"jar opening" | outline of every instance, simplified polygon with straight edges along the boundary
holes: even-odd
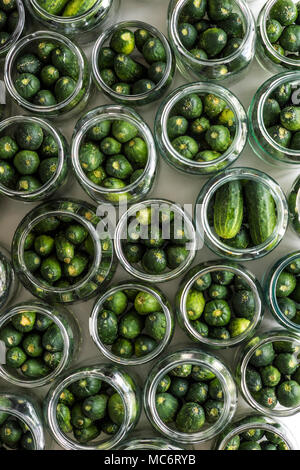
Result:
[[[16,26],[14,30],[8,39],[4,44],[4,45],[0,47],[0,57],[6,54],[6,53],[18,39],[22,33],[25,23],[25,12],[22,0],[16,0],[16,7],[18,11],[18,21]]]

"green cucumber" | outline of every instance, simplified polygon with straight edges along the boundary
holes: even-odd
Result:
[[[216,232],[221,238],[228,239],[234,238],[239,232],[241,228],[243,217],[243,203],[242,186],[240,181],[232,181],[221,186],[216,192],[214,207],[214,227]]]

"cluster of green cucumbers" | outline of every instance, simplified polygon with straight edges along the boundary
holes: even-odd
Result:
[[[255,350],[249,361],[246,371],[246,383],[249,391],[256,402],[262,406],[271,410],[280,405],[285,408],[292,408],[300,406],[300,384],[299,347],[294,345],[288,341],[270,341]]]
[[[0,411],[0,451],[11,450],[34,450],[35,445],[33,437],[31,432],[25,423],[14,416],[4,411]],[[4,397],[0,397],[0,406],[8,408],[12,406],[11,402],[8,398]]]
[[[0,0],[0,48],[4,46],[16,28],[19,20],[19,13],[16,4],[16,0]]]
[[[235,117],[234,113],[223,99],[216,95],[209,93],[202,95],[195,93],[191,93],[177,102],[171,111],[167,124],[167,133],[173,147],[182,157],[199,162],[208,162],[217,159],[228,150],[234,137],[236,129],[235,124]]]
[[[184,222],[179,225],[174,219],[174,212],[170,210],[163,211],[159,210],[157,217],[152,214],[156,212],[154,208],[147,207],[136,212],[136,216],[129,219],[127,229],[127,239],[123,243],[123,251],[129,263],[134,265],[139,264],[143,270],[150,274],[158,275],[177,268],[185,262],[188,256],[189,252],[185,245],[189,242],[189,234],[185,232]],[[164,234],[166,225],[170,228],[168,238],[164,238]],[[157,219],[157,224],[152,222]]]
[[[6,366],[17,370],[25,376],[31,379],[38,379],[49,375],[59,364],[62,358],[64,346],[64,340],[59,328],[48,316],[31,311],[22,311],[22,313],[17,314],[4,326],[0,329],[0,340],[4,342],[7,349],[6,354]]]
[[[82,15],[88,11],[96,4],[97,0],[50,0],[52,1],[46,0],[37,0],[37,2],[40,6],[42,8],[47,12],[52,15],[60,16],[65,17],[72,17]]]
[[[276,288],[276,292],[277,302],[279,307],[281,311],[287,319],[295,323],[300,325],[300,258],[297,258],[288,265],[280,274],[277,281]]]
[[[66,100],[72,95],[77,85],[79,74],[79,67],[77,59],[74,53],[68,47],[50,42],[40,41],[34,46],[32,51],[20,54],[15,63],[15,71],[14,86],[21,97],[27,101],[31,102],[35,105],[44,107],[53,106]]]
[[[121,189],[136,181],[143,174],[148,158],[148,148],[144,139],[139,136],[139,132],[136,126],[128,121],[124,120],[105,120],[99,122],[88,130],[85,140],[80,146],[79,155],[80,164],[88,179],[97,185],[109,189]]]
[[[111,352],[115,355],[122,358],[142,357],[154,350],[157,346],[165,337],[167,324],[165,315],[162,310],[162,305],[154,296],[146,292],[133,289],[118,290],[115,294],[108,297],[104,303],[103,308],[99,311],[97,324],[99,340],[106,346],[111,346]]]
[[[184,433],[196,433],[200,431],[205,424],[213,424],[217,422],[222,413],[224,405],[224,395],[222,386],[219,380],[211,370],[197,365],[187,364],[183,364],[177,366],[161,379],[156,390],[156,409],[160,418],[164,423],[169,425],[173,424],[177,431]]]
[[[123,401],[121,397],[111,385],[95,377],[87,376],[71,384],[68,388],[63,390],[60,395],[56,411],[57,422],[62,432],[66,434],[73,433],[75,439],[81,444],[85,444],[99,437],[102,432],[108,435],[113,435],[117,433],[124,420],[125,413]]]
[[[149,92],[154,89],[164,76],[166,72],[167,63],[167,57],[165,48],[160,39],[154,36],[146,29],[136,29],[134,32],[128,29],[120,28],[115,31],[111,37],[109,47],[104,47],[99,50],[98,63],[101,77],[105,84],[118,94],[127,95],[137,95]]]
[[[300,175],[296,180],[292,188],[288,201],[291,221],[293,225],[295,231],[300,237]]]
[[[9,135],[5,130],[0,137],[0,183],[4,186],[17,191],[26,192],[36,191],[50,180],[57,173],[58,163],[58,146],[56,140],[51,134],[44,131],[41,126],[35,123],[27,122],[17,126],[13,136]]]
[[[186,301],[186,311],[189,322],[198,333],[202,336],[222,341],[239,336],[245,332],[250,326],[254,316],[256,308],[254,295],[248,283],[241,277],[228,270],[221,270],[199,276],[188,293]]]
[[[196,59],[203,60],[218,59],[229,56],[238,50],[242,43],[245,35],[243,17],[238,13],[233,12],[234,2],[231,0],[189,0],[184,6],[181,13],[178,24],[178,34],[183,45]]]
[[[277,223],[277,215],[276,204],[270,190],[263,184],[250,179],[244,180],[234,180],[224,184],[216,190],[215,196],[208,210],[208,217],[210,225],[213,226],[216,233],[225,244],[233,248],[242,249],[263,244],[272,235]]]
[[[286,82],[274,90],[274,91],[266,101],[264,106],[263,115],[264,124],[271,138],[279,145],[294,150],[300,150],[300,106],[296,106],[293,101],[293,90],[290,83]]]

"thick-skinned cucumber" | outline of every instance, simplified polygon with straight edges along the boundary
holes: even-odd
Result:
[[[53,15],[56,15],[60,13],[68,2],[70,0],[38,0],[38,4],[41,5],[39,6],[49,13]]]
[[[72,17],[80,15],[86,12],[92,8],[96,2],[98,0],[70,0],[67,4],[62,14],[62,16],[67,17]]]
[[[239,232],[242,224],[243,216],[243,204],[242,187],[240,181],[232,181],[225,184],[218,189],[216,193],[214,208],[214,227],[216,232],[221,238],[228,239],[234,238]]]

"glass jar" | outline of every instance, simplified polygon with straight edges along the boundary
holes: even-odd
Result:
[[[224,428],[232,419],[236,409],[237,403],[237,392],[234,380],[230,372],[220,359],[209,353],[199,350],[188,348],[184,348],[170,354],[161,359],[157,363],[150,372],[144,386],[144,409],[149,420],[156,430],[160,432],[163,436],[180,444],[196,444],[211,439],[221,432]],[[183,364],[190,364],[194,366],[202,367],[213,373],[220,382],[222,387],[224,398],[224,405],[222,413],[216,422],[207,427],[203,426],[203,430],[195,433],[184,433],[164,423],[159,416],[156,407],[156,393],[157,387],[162,378],[172,370]]]
[[[46,397],[44,404],[44,416],[47,427],[55,440],[62,448],[69,450],[107,450],[116,447],[135,427],[139,420],[141,409],[141,403],[140,390],[134,378],[130,375],[126,373],[124,369],[116,365],[110,364],[98,364],[76,369],[66,374],[53,384]],[[85,378],[95,378],[100,380],[109,386],[114,388],[121,397],[124,409],[124,419],[116,434],[110,436],[106,439],[97,439],[92,441],[88,444],[83,444],[76,441],[69,435],[62,432],[57,421],[56,410],[62,390],[67,389],[72,383]]]
[[[139,114],[130,108],[119,105],[108,105],[95,108],[80,118],[75,127],[72,139],[72,164],[77,180],[90,197],[99,203],[104,202],[116,205],[122,203],[135,203],[146,197],[151,190],[153,186],[158,164],[155,142],[150,129],[146,123]],[[146,143],[148,148],[148,157],[146,165],[143,172],[136,180],[120,190],[121,189],[112,189],[96,184],[89,179],[81,166],[79,159],[79,155],[80,147],[89,129],[98,124],[104,121],[113,121],[121,119],[134,125],[138,130],[138,136],[142,137]]]
[[[136,451],[136,450],[149,451],[178,450],[185,450],[176,444],[161,437],[151,437],[147,438],[143,437],[133,437],[126,440],[120,444],[117,448],[117,450]],[[144,430],[142,434],[143,436],[149,434],[148,430]]]
[[[290,223],[296,235],[300,236],[300,176],[298,176],[294,182],[292,186],[291,191],[288,198],[289,212]]]
[[[42,315],[53,322],[58,328],[63,339],[64,344],[61,358],[58,365],[53,369],[49,370],[49,373],[43,377],[38,378],[26,376],[17,369],[10,367],[6,362],[0,364],[0,377],[14,385],[26,388],[33,388],[47,385],[55,379],[64,371],[69,368],[71,364],[77,357],[81,340],[78,322],[73,314],[63,306],[51,306],[45,303],[35,300],[20,303],[9,308],[1,314],[0,323],[0,331],[10,323],[14,316],[26,312],[34,312],[39,315]],[[10,349],[5,346],[4,347],[5,354]],[[31,359],[29,356],[27,359]]]
[[[177,204],[171,201],[164,199],[149,199],[132,206],[121,216],[115,231],[114,240],[114,244],[117,257],[122,266],[128,273],[141,281],[156,283],[165,282],[180,276],[191,264],[195,258],[196,250],[196,234],[193,223],[189,215]],[[135,217],[135,215],[144,210],[149,211],[154,214],[161,213],[174,213],[174,221],[180,225],[184,224],[184,230],[188,235],[188,240],[185,245],[188,252],[186,257],[180,265],[173,269],[161,273],[153,274],[148,272],[140,265],[136,263],[130,263],[127,259],[125,255],[122,242],[127,239],[127,233],[128,223],[131,217]],[[170,240],[170,220],[164,224],[165,229],[163,231],[165,240]],[[155,215],[152,217],[153,227],[155,224]]]
[[[95,207],[83,201],[68,199],[53,200],[42,204],[30,211],[23,219],[15,232],[12,244],[12,256],[15,269],[24,287],[30,291],[33,295],[49,302],[70,303],[86,300],[96,295],[104,289],[111,280],[116,268],[116,264],[112,242],[108,233],[101,223],[101,218],[97,216]],[[67,287],[56,287],[47,283],[29,271],[25,264],[24,255],[25,242],[27,236],[39,222],[44,221],[53,217],[74,222],[83,226],[92,239],[94,254],[93,261],[86,275],[76,283]]]
[[[16,296],[18,289],[18,280],[11,262],[11,257],[10,252],[0,245],[0,308],[1,310],[10,303],[12,299]]]
[[[3,78],[1,72],[0,75],[0,122],[11,115],[11,102],[6,91],[5,82],[1,79]]]
[[[277,401],[278,388],[272,387],[274,393],[268,401],[268,407],[263,403],[259,403],[255,397],[251,393],[248,386],[246,378],[246,372],[249,367],[249,364],[252,357],[262,356],[261,352],[263,347],[271,343],[272,347],[271,350],[275,348],[276,353],[279,351],[290,352],[299,364],[298,354],[300,349],[300,336],[294,333],[281,329],[264,332],[252,338],[248,343],[237,350],[235,360],[235,375],[237,384],[242,395],[246,402],[253,408],[259,412],[268,416],[279,417],[279,418],[294,415],[300,411],[300,403],[296,406],[284,406]],[[290,380],[291,376],[282,374],[282,379]],[[266,390],[270,391],[270,388],[261,388],[262,391]],[[271,352],[269,358],[271,359],[275,355]],[[275,393],[276,400],[273,399]],[[251,368],[254,370],[254,366]],[[297,398],[299,399],[299,393]]]
[[[140,106],[148,104],[160,99],[171,85],[172,83],[175,72],[175,61],[173,53],[167,39],[158,29],[151,25],[140,21],[135,20],[133,21],[125,21],[115,24],[110,27],[100,35],[94,46],[92,56],[92,68],[93,78],[97,88],[105,94],[110,99],[118,103],[130,106]],[[166,53],[166,69],[164,75],[154,88],[149,91],[134,95],[125,95],[116,92],[105,83],[101,76],[98,64],[99,60],[99,53],[102,47],[104,47],[108,44],[113,33],[121,28],[130,29],[145,29],[153,36],[159,39],[163,45]],[[134,53],[133,58],[135,59]]]
[[[64,120],[80,114],[87,104],[91,91],[91,77],[87,59],[83,51],[74,43],[66,37],[56,32],[44,31],[37,31],[19,40],[10,50],[6,58],[4,73],[5,84],[9,94],[16,104],[28,113],[42,117]],[[53,105],[47,106],[41,106],[33,103],[23,98],[17,91],[14,83],[16,76],[16,62],[20,56],[29,51],[32,53],[35,49],[36,45],[42,41],[51,42],[57,47],[64,47],[70,49],[77,59],[78,67],[78,77],[76,87],[70,96],[63,101]]]
[[[159,356],[167,347],[171,341],[174,331],[174,323],[173,312],[170,303],[161,290],[140,282],[132,281],[123,281],[107,290],[105,294],[100,297],[95,303],[90,317],[89,326],[90,334],[97,347],[103,355],[112,361],[121,364],[129,366],[131,365],[135,366],[144,364],[153,360]],[[166,330],[163,338],[152,351],[147,354],[140,357],[134,356],[131,358],[126,358],[120,357],[113,353],[107,344],[104,344],[101,340],[98,333],[98,315],[104,307],[104,303],[117,292],[125,290],[134,290],[138,292],[145,292],[151,295],[160,303],[162,312],[164,313],[166,325]]]
[[[32,191],[19,191],[8,187],[3,184],[0,184],[0,193],[10,198],[24,202],[29,202],[40,201],[48,198],[52,195],[66,182],[69,162],[69,147],[65,138],[57,128],[49,122],[38,118],[26,116],[14,116],[0,122],[0,137],[8,135],[14,137],[15,133],[18,132],[18,127],[22,124],[26,123],[33,124],[40,126],[47,136],[49,135],[53,137],[56,143],[58,151],[58,160],[56,172],[46,183],[41,185],[39,188]],[[38,149],[36,153],[40,153]]]
[[[234,12],[239,12],[243,19],[245,35],[239,48],[228,56],[224,58],[200,59],[194,57],[182,44],[178,31],[178,22],[183,9],[188,0],[171,0],[169,4],[168,19],[168,34],[171,45],[176,57],[177,67],[186,80],[190,81],[199,80],[207,81],[211,80],[226,81],[226,83],[232,83],[241,79],[241,74],[243,71],[243,77],[247,72],[247,68],[252,61],[255,53],[255,42],[256,38],[254,17],[247,3],[243,0],[233,0]]]
[[[45,438],[42,417],[37,398],[31,395],[31,396],[22,391],[14,391],[7,389],[1,387],[0,400],[0,413],[7,413],[9,418],[10,416],[18,420],[20,420],[25,429],[30,431],[34,441],[34,445],[32,450],[45,450]]]
[[[264,285],[265,295],[270,311],[277,322],[287,329],[295,332],[300,333],[300,315],[294,312],[291,314],[289,307],[288,310],[288,315],[283,312],[279,304],[280,301],[277,295],[277,288],[279,277],[287,268],[292,267],[287,271],[291,274],[289,281],[290,283],[295,278],[300,284],[300,267],[294,263],[298,259],[300,264],[300,251],[296,251],[285,256],[278,260],[268,271],[265,276]],[[284,295],[282,298],[283,302],[288,298],[288,303],[292,302],[292,299]],[[295,301],[295,312],[297,311],[296,304],[299,303]],[[293,274],[293,269],[295,270]]]
[[[253,150],[257,156],[268,163],[290,169],[296,169],[300,167],[300,151],[281,146],[272,139],[265,125],[263,116],[266,103],[276,88],[283,86],[285,84],[290,84],[295,94],[295,104],[298,103],[296,95],[300,85],[300,72],[287,72],[272,77],[263,83],[256,93],[249,107],[249,142]],[[292,99],[293,102],[293,94]]]
[[[264,309],[263,296],[260,284],[256,277],[242,265],[231,263],[225,260],[212,260],[198,265],[190,269],[182,281],[177,292],[175,304],[177,318],[180,326],[187,335],[194,341],[212,348],[221,349],[235,346],[252,336],[262,320]],[[233,290],[234,294],[248,290],[252,292],[254,303],[252,313],[250,317],[244,312],[239,314],[235,317],[230,319],[229,323],[225,328],[229,327],[230,334],[223,339],[214,337],[211,334],[209,325],[203,319],[203,314],[198,317],[200,322],[208,327],[203,336],[203,331],[199,332],[196,328],[197,322],[191,321],[187,311],[187,303],[188,295],[193,292],[203,299],[202,295],[205,295],[205,301],[213,301],[218,302],[220,293],[216,298],[209,296],[208,291],[213,282],[210,276],[210,285],[197,284],[197,281],[206,276],[226,272],[232,273],[235,277],[229,280],[229,284],[234,282]],[[231,308],[231,315],[235,311],[232,301],[233,297],[232,290],[222,295],[222,299],[226,298]],[[247,323],[246,328],[243,324],[234,326],[235,320],[239,318]],[[228,285],[227,279],[225,288],[227,291]],[[222,279],[219,286],[224,286]],[[237,332],[241,329],[239,333],[233,332],[235,328]]]
[[[24,32],[25,24],[25,11],[24,6],[22,0],[16,0],[15,2],[15,6],[18,13],[18,17],[14,30],[12,31],[10,36],[3,46],[0,47],[0,62],[4,59],[6,55],[19,39],[23,32]]]
[[[279,443],[279,448],[271,449],[265,449],[268,450],[295,450],[296,448],[294,439],[288,428],[274,419],[267,416],[257,415],[251,413],[240,417],[225,429],[217,439],[214,446],[214,450],[239,450],[240,442],[240,434],[249,432],[249,438],[243,442],[255,443],[260,440],[259,445],[263,442],[277,442],[276,447]],[[252,438],[256,431],[261,431],[261,433],[267,433],[267,440],[263,441],[263,435],[258,438],[257,441]],[[262,448],[254,450],[266,450]]]
[[[247,116],[242,104],[232,92],[221,86],[213,83],[200,82],[182,86],[171,92],[163,101],[156,115],[155,124],[155,137],[160,153],[171,166],[186,173],[206,176],[217,172],[225,168],[234,162],[239,157],[245,146],[247,141],[248,127]],[[167,129],[167,123],[175,104],[192,93],[201,94],[212,93],[225,101],[227,105],[234,113],[236,124],[236,131],[231,145],[223,154],[212,162],[208,161],[199,162],[195,160],[187,159],[174,149],[168,136]]]
[[[120,0],[97,0],[92,2],[93,6],[87,11],[75,16],[69,16],[55,15],[46,11],[44,8],[42,8],[37,0],[28,0],[28,9],[32,16],[40,25],[46,29],[49,29],[75,39],[80,43],[86,44],[92,42],[98,31],[108,26],[112,21],[116,19],[120,5]]]
[[[273,46],[268,37],[266,27],[266,23],[270,15],[270,10],[277,1],[278,0],[268,0],[261,9],[257,21],[257,35],[256,58],[260,65],[269,73],[273,75],[282,72],[287,69],[300,70],[300,65],[299,60],[291,58],[292,56],[281,55]],[[297,4],[297,0],[291,0],[296,4]]]
[[[214,176],[204,185],[199,194],[196,201],[194,216],[197,231],[204,243],[216,254],[229,258],[234,258],[241,261],[256,259],[264,256],[271,252],[281,241],[286,231],[288,219],[288,208],[286,198],[281,188],[277,182],[268,175],[256,169],[248,168],[236,168],[226,170]],[[227,244],[217,236],[212,225],[211,212],[215,194],[217,190],[224,184],[236,180],[250,180],[264,185],[270,192],[275,202],[277,215],[277,222],[273,232],[262,244],[244,248],[235,248]]]

